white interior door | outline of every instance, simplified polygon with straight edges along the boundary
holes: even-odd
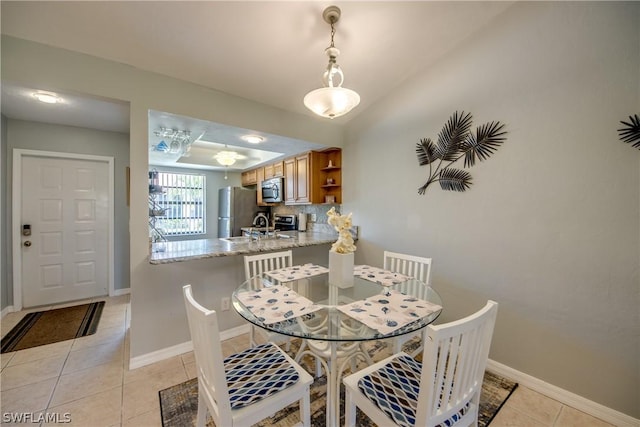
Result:
[[[21,171],[21,219],[20,232],[29,224],[32,235],[21,235],[22,279],[22,306],[30,307],[106,295],[109,288],[109,234],[110,178],[109,163],[80,159],[23,156]]]

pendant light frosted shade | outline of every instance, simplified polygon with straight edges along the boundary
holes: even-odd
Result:
[[[323,76],[324,87],[310,92],[303,99],[304,105],[313,112],[320,116],[332,119],[346,114],[358,105],[360,101],[360,97],[355,91],[341,87],[345,76],[336,61],[340,52],[334,45],[333,37],[335,32],[334,25],[340,18],[340,9],[335,6],[329,6],[323,13],[323,19],[331,25],[331,44],[325,51],[330,60]]]
[[[318,115],[329,118],[339,117],[347,113],[359,104],[360,100],[360,96],[355,91],[340,87],[324,87],[309,92],[304,98],[304,102],[305,106]]]

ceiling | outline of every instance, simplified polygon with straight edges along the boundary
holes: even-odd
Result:
[[[321,76],[327,62],[324,52],[330,41],[330,27],[322,18],[322,10],[335,2],[297,1],[147,1],[129,2],[89,1],[4,1],[0,2],[3,34],[95,56],[187,81],[292,112],[314,116],[303,106],[302,99],[306,93],[321,86]],[[360,93],[361,103],[351,113],[333,120],[344,125],[390,92],[404,80],[434,64],[442,55],[458,46],[486,26],[514,2],[412,1],[346,1],[334,3],[342,9],[342,17],[336,25],[335,46],[342,50],[338,61],[345,74],[344,86]],[[10,118],[32,120],[128,133],[129,123],[128,105],[87,97],[81,94],[60,94],[67,102],[57,109],[35,102],[31,96],[32,88],[19,87],[2,81],[2,113]],[[237,135],[256,132],[159,112],[150,112],[150,134],[159,126],[190,130],[194,139],[204,133],[203,139],[251,150],[251,145],[238,140]],[[265,138],[264,150],[285,155],[315,148],[313,144],[262,134]],[[205,160],[195,150],[189,158],[173,159],[164,156],[155,160],[178,166],[190,166]],[[247,150],[247,160],[233,166],[238,169],[251,166],[259,155]],[[221,147],[209,145],[208,158]],[[150,148],[158,143],[151,135]]]

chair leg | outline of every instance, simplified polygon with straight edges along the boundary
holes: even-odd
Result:
[[[295,361],[295,362],[299,363],[302,356],[305,351],[306,347],[307,347],[306,342],[305,340],[302,340],[300,346],[300,347],[294,359]]]
[[[352,400],[351,396],[351,392],[348,388],[345,392],[346,393],[345,400],[345,427],[355,427],[356,417],[356,409],[355,405]]]
[[[417,356],[417,355],[422,353],[424,349],[423,345],[421,343],[421,345],[409,355],[414,358]]]
[[[402,351],[402,344],[401,340],[396,338],[397,339],[393,339],[393,353],[391,354],[396,354]]]
[[[363,354],[368,365],[369,366],[373,365],[374,363],[369,354],[366,348],[363,343],[360,343],[359,346],[360,350]]]
[[[208,409],[207,404],[205,400],[203,395],[199,393],[198,396],[198,405],[197,414],[196,427],[205,427],[207,418]]]
[[[250,327],[249,337],[250,345],[251,349],[252,348],[256,346],[255,337],[255,328],[252,324]]]
[[[310,427],[310,396],[309,387],[308,385],[302,399],[301,399],[299,403],[300,407],[300,417],[303,427]]]

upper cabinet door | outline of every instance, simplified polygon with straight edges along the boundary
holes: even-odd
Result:
[[[275,165],[272,164],[264,166],[264,179],[269,179],[274,177],[274,166]]]
[[[296,202],[296,165],[295,158],[284,160],[285,187],[285,204],[292,204]]]
[[[310,203],[310,157],[308,153],[295,158],[296,170],[296,203]]]
[[[241,182],[242,186],[248,186],[257,184],[257,169],[253,169],[253,170],[242,172],[241,177]]]
[[[283,163],[282,161],[273,164],[273,176],[275,177],[279,177],[284,176],[284,172]]]

